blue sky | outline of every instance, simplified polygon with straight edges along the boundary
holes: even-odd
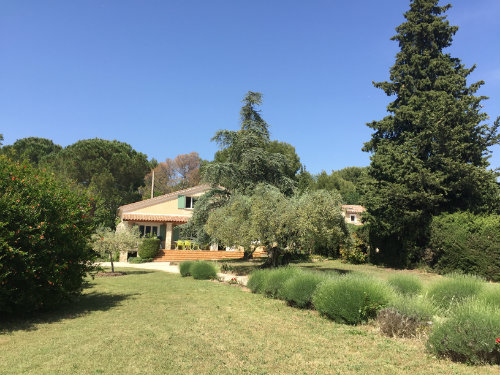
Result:
[[[210,139],[218,129],[238,129],[241,100],[248,90],[263,92],[262,115],[271,127],[272,138],[292,144],[308,170],[314,173],[339,169],[348,166],[367,166],[370,155],[361,151],[362,143],[369,140],[371,132],[365,123],[385,117],[389,98],[380,90],[373,87],[372,82],[387,80],[398,49],[397,43],[390,40],[409,6],[406,0],[301,1],[267,0],[244,1],[234,0],[189,1],[117,0],[28,1],[18,0],[0,2],[0,129],[6,145],[27,136],[46,137],[63,146],[88,138],[116,139],[131,144],[135,149],[160,161],[196,150],[202,158],[211,160],[217,147]],[[448,52],[466,65],[478,64],[469,81],[486,80],[479,94],[491,97],[482,104],[493,121],[500,113],[500,2],[496,0],[456,0],[447,15],[451,23],[460,27]],[[500,148],[496,147],[491,161],[494,168],[500,166]]]

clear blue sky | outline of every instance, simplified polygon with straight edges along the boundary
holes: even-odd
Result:
[[[250,1],[228,0],[173,1],[161,0],[73,0],[45,1],[5,0],[0,3],[0,131],[8,144],[27,136],[46,137],[63,146],[88,138],[117,139],[160,161],[196,150],[202,158],[211,160],[217,147],[210,139],[217,129],[238,129],[241,98],[248,90],[264,93],[263,117],[271,126],[272,138],[293,144],[308,170],[314,173],[351,166],[369,165],[369,154],[361,152],[361,147],[370,137],[370,129],[364,124],[386,116],[386,106],[390,99],[380,90],[373,87],[371,82],[387,80],[398,49],[397,43],[390,40],[409,6],[407,0],[298,1],[258,0]],[[494,120],[500,113],[500,0],[455,0],[447,16],[451,23],[460,27],[449,53],[461,59],[465,66],[478,65],[470,81],[486,80],[479,94],[491,97],[483,108]],[[491,166],[500,166],[500,148],[495,148]]]

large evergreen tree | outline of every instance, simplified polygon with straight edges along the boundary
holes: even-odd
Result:
[[[371,140],[365,144],[364,151],[373,152],[369,172],[373,180],[366,198],[367,215],[373,247],[378,249],[377,256],[384,262],[404,265],[419,260],[420,252],[428,240],[428,228],[433,215],[460,210],[468,210],[474,212],[488,212],[498,206],[499,192],[494,173],[488,169],[488,147],[498,143],[498,119],[492,127],[483,123],[489,117],[481,111],[481,102],[486,97],[474,95],[484,82],[467,83],[467,78],[476,66],[467,69],[459,60],[442,51],[450,45],[458,27],[450,25],[443,14],[449,9],[451,5],[439,6],[437,0],[411,0],[409,11],[404,14],[406,21],[396,28],[397,34],[391,39],[399,42],[400,51],[396,56],[396,62],[390,70],[390,82],[373,83],[389,96],[395,96],[395,100],[388,105],[389,116],[367,125],[374,130]]]
[[[269,134],[268,124],[263,120],[257,107],[262,104],[262,94],[257,92],[248,92],[243,101],[244,104],[240,112],[241,118],[241,127],[238,131],[224,130],[218,131],[212,139],[218,143],[221,149],[213,162],[204,167],[203,176],[204,180],[215,185],[221,185],[230,191],[238,191],[244,193],[251,193],[256,186],[261,183],[266,183],[278,187],[284,194],[291,194],[295,186],[295,182],[290,174],[297,172],[296,161],[288,155],[295,152],[293,147],[271,142]]]

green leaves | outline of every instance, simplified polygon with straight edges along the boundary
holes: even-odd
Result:
[[[420,256],[418,248],[426,245],[431,217],[445,211],[468,210],[475,212],[486,212],[500,203],[500,191],[495,183],[496,175],[488,167],[488,147],[499,142],[498,121],[491,127],[483,123],[488,116],[480,111],[480,102],[486,98],[473,96],[483,82],[477,82],[467,86],[467,78],[475,67],[468,69],[462,65],[460,60],[443,53],[443,49],[449,46],[458,28],[450,25],[443,14],[450,6],[439,7],[437,0],[411,0],[410,9],[405,15],[406,21],[396,29],[398,33],[393,39],[398,41],[401,49],[390,72],[391,82],[374,83],[389,96],[396,95],[395,100],[386,107],[390,114],[381,120],[367,125],[375,131],[362,150],[373,153],[369,172],[374,181],[369,183],[365,204],[369,212],[367,216],[381,257],[388,262],[398,259],[403,263],[418,261]]]

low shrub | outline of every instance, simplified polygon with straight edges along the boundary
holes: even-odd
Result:
[[[485,283],[480,278],[471,275],[457,274],[451,274],[446,277],[436,282],[429,288],[428,295],[435,305],[440,308],[445,310],[449,309],[454,305],[470,297],[478,296]]]
[[[179,264],[179,268],[181,276],[185,277],[187,276],[191,276],[191,266],[196,262],[192,261],[184,261]]]
[[[144,258],[154,258],[157,254],[159,250],[160,246],[160,242],[161,242],[159,238],[144,238],[139,245],[138,249],[138,253],[139,257]]]
[[[254,293],[263,293],[263,287],[265,283],[270,271],[261,269],[262,270],[257,270],[252,272],[247,283],[247,287]]]
[[[428,328],[434,312],[432,304],[426,299],[420,296],[417,297],[400,295],[394,299],[389,303],[387,308],[380,310],[377,315],[377,321],[382,333],[390,337],[396,336],[401,337],[414,337],[418,336]]]
[[[152,258],[145,258],[135,257],[131,257],[129,258],[128,259],[128,263],[135,264],[139,264],[143,263],[150,262],[154,259]]]
[[[500,285],[496,284],[487,284],[482,290],[479,295],[478,298],[487,304],[494,308],[500,309]]]
[[[312,302],[312,297],[318,285],[319,284],[327,279],[326,274],[315,272],[301,272],[288,279],[283,285],[281,296],[291,304],[302,308],[309,307]]]
[[[339,278],[325,281],[319,284],[313,296],[313,303],[316,309],[322,314],[337,322],[351,324],[358,324],[376,316],[377,311],[386,306],[393,296],[394,293],[388,285],[380,281],[368,277],[356,275],[347,275]]]
[[[266,278],[262,288],[262,292],[268,296],[274,298],[278,298],[283,299],[283,287],[286,281],[291,278],[297,275],[301,272],[298,268],[292,267],[281,267],[268,271],[269,273]]]
[[[447,357],[453,360],[473,364],[483,364],[487,363],[496,364],[500,364],[500,353],[495,340],[500,336],[500,319],[498,319],[498,311],[475,298],[466,301],[461,305],[457,305],[448,318],[441,322],[436,323],[431,333],[427,342],[428,349],[439,356]]]
[[[217,274],[217,270],[214,264],[210,262],[202,261],[198,261],[191,264],[190,271],[194,279],[204,280],[216,278]]]
[[[421,292],[423,287],[421,282],[419,278],[413,275],[405,274],[400,274],[392,276],[387,282],[399,293],[405,295],[416,295]]]

